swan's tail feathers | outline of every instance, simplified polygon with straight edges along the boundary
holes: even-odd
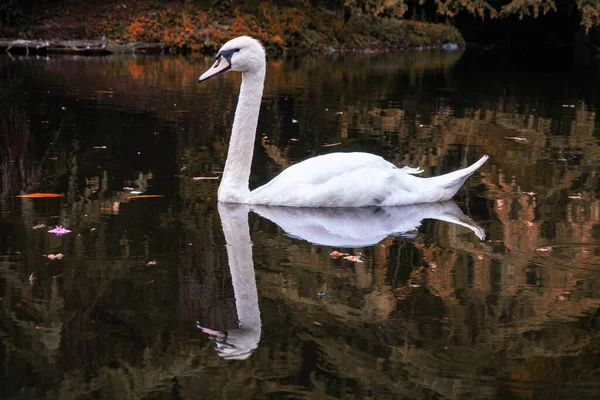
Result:
[[[418,174],[420,174],[425,171],[419,168],[415,168],[407,166],[403,166],[405,167],[400,168],[400,171],[405,173],[413,175]]]
[[[478,169],[485,164],[489,157],[488,155],[484,155],[483,157],[469,167],[436,177],[429,178],[433,184],[445,192],[445,196],[441,201],[447,200],[453,197],[463,185],[467,179],[469,177]]]

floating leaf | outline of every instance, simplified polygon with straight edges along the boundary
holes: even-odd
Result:
[[[333,259],[336,259],[343,256],[347,256],[349,254],[347,253],[342,253],[335,250],[330,253],[330,257]]]
[[[127,196],[126,199],[129,200],[133,199],[152,198],[161,198],[165,196],[163,195],[134,195],[132,196]]]
[[[200,180],[218,180],[219,178],[219,176],[214,176],[210,177],[194,177],[191,179],[195,181]]]
[[[33,230],[34,228],[34,230],[42,228],[46,226],[45,224],[38,224],[32,227]]]
[[[323,325],[323,324],[317,321],[314,321],[313,323],[314,325],[322,327]]]
[[[69,233],[73,231],[67,229],[62,226],[55,226],[55,228],[51,230],[48,231],[48,233],[50,233],[54,234],[58,236],[61,236]]]
[[[341,145],[341,142],[335,142],[337,143],[325,144],[320,147],[331,147]]]
[[[58,254],[50,254],[46,255],[47,258],[51,260],[55,260],[56,259],[60,260],[65,256],[61,253],[56,253]]]
[[[62,194],[52,193],[32,193],[30,194],[18,195],[14,197],[23,198],[55,198],[64,196]]]
[[[156,265],[158,262],[155,260],[151,260],[153,261],[150,261],[145,265],[149,266]]]
[[[553,251],[553,248],[549,246],[545,247],[541,247],[536,249],[537,252],[549,252]]]
[[[356,262],[360,263],[364,262],[360,259],[360,255],[347,255],[349,256],[345,256],[344,259],[352,262]]]

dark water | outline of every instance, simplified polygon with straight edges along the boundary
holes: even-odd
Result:
[[[0,337],[1,399],[170,399],[205,398],[382,399],[405,398],[428,399],[591,399],[600,397],[600,207],[598,173],[600,165],[598,75],[567,57],[516,59],[482,52],[328,56],[269,62],[251,182],[254,188],[296,161],[332,151],[362,150],[377,153],[400,165],[419,166],[428,176],[450,171],[490,153],[491,159],[447,205],[389,210],[287,211],[216,205],[217,179],[223,167],[240,77],[231,73],[198,85],[196,79],[208,66],[211,59],[166,57],[48,58],[0,56]],[[14,195],[38,192],[57,192],[62,198],[20,199]],[[358,256],[362,262],[330,257],[333,250]],[[47,232],[58,224],[72,231],[62,237]],[[478,226],[486,231],[486,240],[477,239]],[[163,196],[135,198],[131,194]]]

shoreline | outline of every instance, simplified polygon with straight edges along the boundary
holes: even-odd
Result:
[[[64,40],[40,40],[0,38],[0,54],[4,53],[10,55],[39,55],[58,54],[92,56],[103,56],[132,53],[137,54],[160,55],[199,53],[196,51],[176,48],[163,43],[142,41],[136,42],[130,42],[114,40],[88,40],[84,39]],[[465,44],[448,42],[443,44],[420,46],[389,46],[354,48],[330,48],[320,51],[309,50],[301,48],[290,48],[280,51],[268,51],[273,55],[301,55],[313,53],[384,53],[392,51],[400,51],[439,50],[454,51],[465,48]],[[198,51],[202,54],[210,54],[210,51]]]

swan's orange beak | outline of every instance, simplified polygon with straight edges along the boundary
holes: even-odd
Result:
[[[222,54],[216,61],[214,65],[208,70],[200,76],[198,81],[201,82],[219,74],[228,71],[231,67],[230,63]]]

